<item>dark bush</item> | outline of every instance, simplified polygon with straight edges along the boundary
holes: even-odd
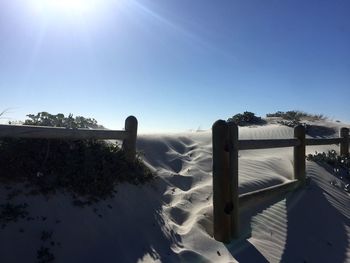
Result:
[[[246,111],[242,114],[240,113],[233,116],[226,121],[231,122],[233,122],[240,126],[257,125],[261,125],[267,123],[260,117],[255,116],[255,114],[251,112]]]
[[[153,178],[151,171],[138,159],[133,162],[127,161],[123,152],[117,145],[100,140],[84,140],[30,139],[20,139],[4,138],[0,140],[0,179],[8,181],[26,182],[33,187],[33,192],[48,193],[53,192],[59,189],[73,193],[73,194],[93,200],[103,199],[113,194],[113,190],[115,185],[121,182],[129,182],[135,184],[143,183]],[[36,115],[28,115],[30,119],[24,121],[25,124],[47,126],[69,127],[80,128],[101,127],[94,119],[79,117],[74,118],[70,114],[67,118],[62,114],[53,115],[46,113],[40,113]]]

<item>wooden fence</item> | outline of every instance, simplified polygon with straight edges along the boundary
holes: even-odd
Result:
[[[109,130],[87,129],[72,129],[60,127],[55,127],[20,125],[0,125],[0,137],[17,138],[31,138],[54,139],[65,139],[69,140],[90,139],[108,139],[123,140],[122,148],[125,152],[127,159],[131,161],[135,159],[136,151],[136,147],[137,129],[138,123],[137,119],[133,116],[129,116],[125,121],[125,130]]]
[[[301,125],[294,127],[294,138],[286,139],[252,140],[238,140],[238,128],[235,123],[218,120],[212,128],[213,160],[213,222],[214,238],[219,241],[229,243],[231,239],[239,237],[239,209],[266,197],[284,193],[295,189],[305,184],[306,177],[305,160],[305,151],[306,145],[319,145],[340,144],[340,155],[349,156],[349,128],[341,128],[339,138],[323,139],[305,138],[305,127]],[[281,147],[294,147],[293,156],[294,160],[293,164],[294,168],[294,179],[284,183],[239,195],[238,190],[238,150],[245,150],[275,148]]]

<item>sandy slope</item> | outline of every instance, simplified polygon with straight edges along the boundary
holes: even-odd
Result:
[[[279,199],[269,201],[243,210],[241,214],[242,226],[242,238],[226,245],[212,239],[212,194],[211,131],[168,135],[141,135],[138,140],[138,149],[143,152],[143,157],[147,164],[158,173],[158,178],[150,184],[143,186],[119,185],[115,199],[105,201],[92,207],[80,208],[72,206],[68,196],[58,195],[47,200],[38,197],[25,199],[29,206],[29,211],[34,220],[28,221],[21,219],[16,223],[11,223],[0,231],[0,248],[1,262],[36,262],[36,251],[42,246],[50,247],[56,258],[56,262],[242,262],[350,262],[350,197],[341,187],[330,184],[334,179],[331,173],[314,163],[307,162],[307,173],[311,178],[311,182],[306,188]],[[292,148],[267,150],[240,151],[239,156],[240,193],[242,193],[283,182],[292,178]],[[292,138],[293,130],[287,127],[273,124],[260,127],[250,127],[240,128],[240,139],[277,138]],[[43,230],[53,231],[52,238],[56,245],[51,246],[49,241],[40,241],[40,235]],[[328,130],[314,130],[312,135],[316,137],[332,137],[333,133]],[[308,147],[307,151],[338,149],[334,146]],[[330,122],[321,124],[334,127],[337,134],[340,124]],[[8,190],[2,189],[0,198],[4,201]],[[17,203],[21,202],[21,197],[17,197]]]

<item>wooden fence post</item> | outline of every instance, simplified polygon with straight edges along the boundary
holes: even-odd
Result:
[[[231,238],[239,238],[239,224],[240,226],[239,217],[239,198],[238,187],[239,185],[238,176],[238,126],[234,122],[228,122],[229,134],[229,167],[230,191],[230,195],[232,199],[231,214]]]
[[[305,127],[301,125],[299,125],[294,128],[294,138],[298,139],[300,141],[300,145],[294,147],[293,156],[294,154],[294,178],[298,180],[302,184],[304,184],[306,179],[306,175],[305,154],[305,150],[306,146],[305,141]]]
[[[136,144],[137,132],[138,122],[135,116],[129,116],[125,121],[125,129],[128,133],[128,134],[127,138],[123,140],[122,148],[124,151],[126,155],[127,160],[132,161],[134,161],[136,156]]]
[[[229,174],[229,147],[228,143],[229,135],[229,131],[227,123],[222,120],[218,120],[213,124],[212,131],[213,171],[213,224],[214,238],[219,241],[227,243],[230,242],[231,236],[231,218],[230,213],[226,213],[225,210],[230,210],[230,207],[226,207],[232,202],[230,187],[231,182]]]
[[[340,155],[343,156],[349,156],[349,129],[347,128],[341,128],[340,132],[340,136],[343,140],[340,144]]]

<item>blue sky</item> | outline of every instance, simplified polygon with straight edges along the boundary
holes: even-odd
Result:
[[[223,0],[219,1],[199,0],[84,0],[71,0],[71,4],[57,4],[57,0],[1,0],[0,5],[0,110],[10,108],[5,117],[24,120],[26,114],[44,111],[93,117],[108,128],[121,129],[126,117],[131,114],[139,118],[139,132],[169,132],[210,128],[216,119],[225,119],[236,113],[248,110],[262,116],[273,111],[297,109],[313,113],[321,113],[350,123],[350,0]]]

